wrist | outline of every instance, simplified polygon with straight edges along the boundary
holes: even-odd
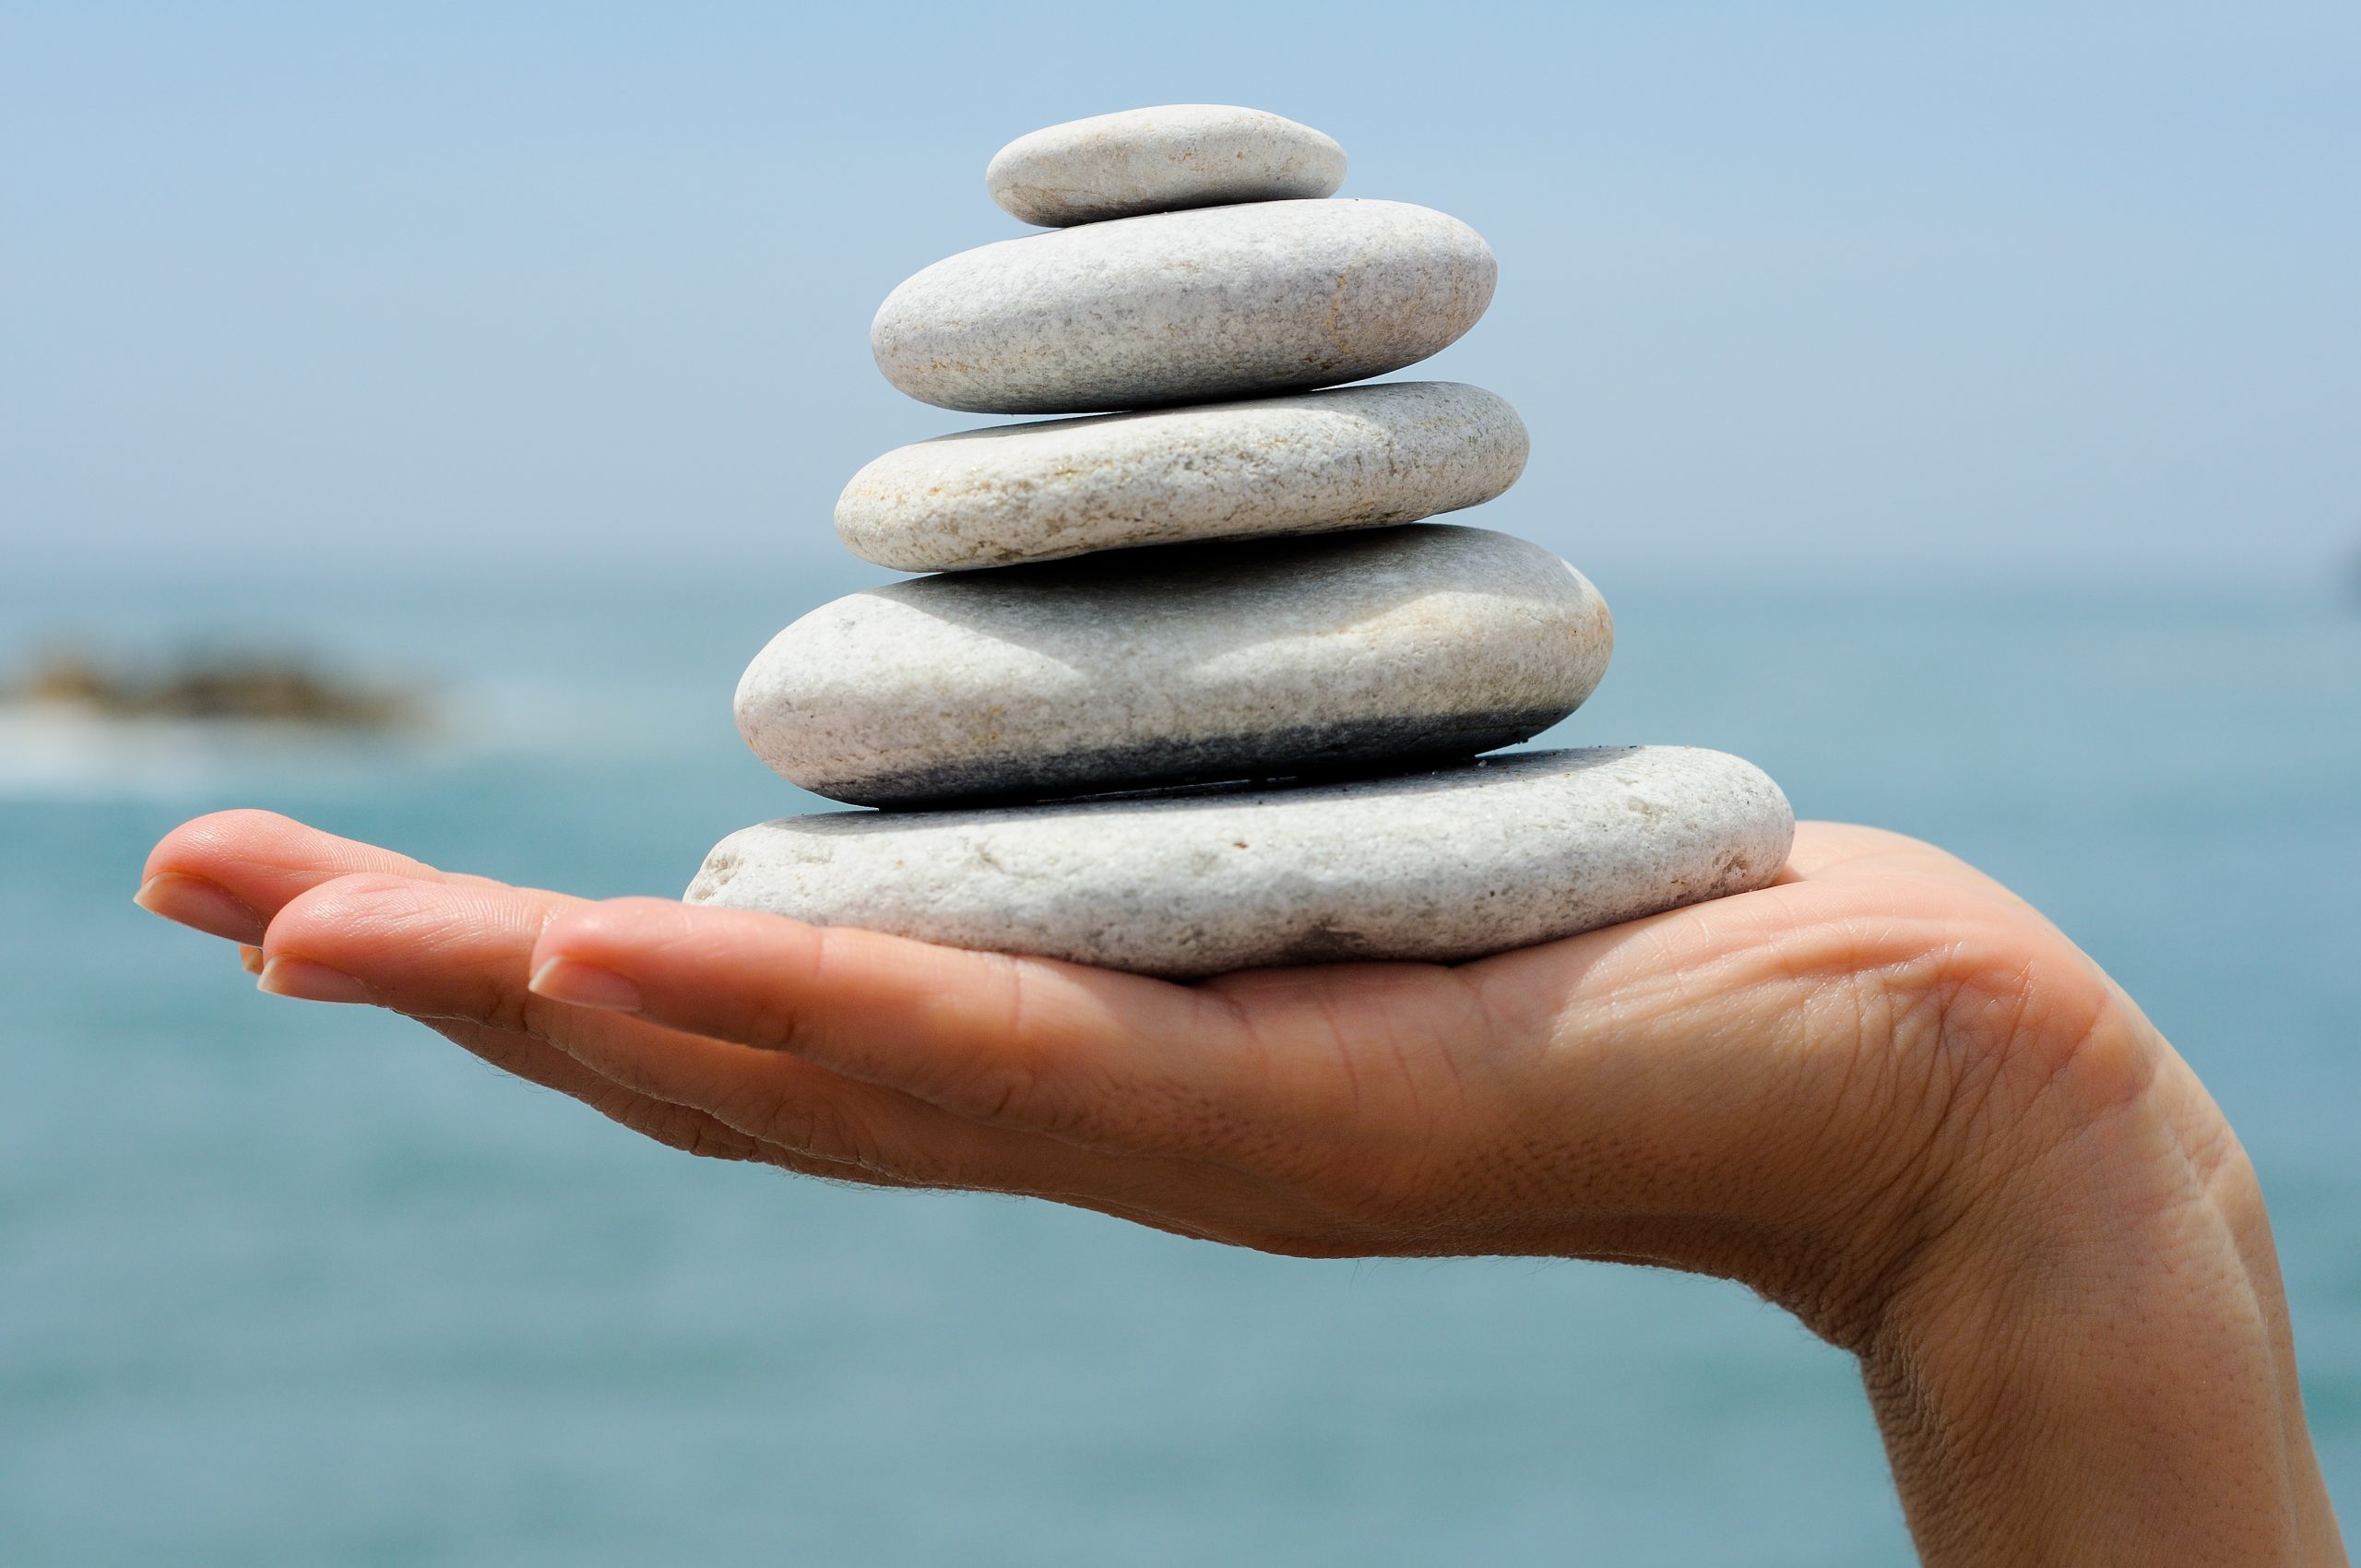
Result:
[[[1950,1146],[1964,1151],[1930,1193],[1923,1241],[1901,1264],[1857,1351],[1915,1535],[1928,1563],[2173,1562],[2341,1563],[2344,1562],[2304,1425],[2286,1311],[2259,1187],[2248,1160],[2211,1099],[2139,1012],[2108,987],[2085,1026],[2052,1040],[1958,1019],[1948,1046],[1986,1078]]]

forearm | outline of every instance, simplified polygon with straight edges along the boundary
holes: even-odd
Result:
[[[1987,1203],[1918,1262],[1862,1364],[1914,1535],[1928,1564],[2342,1564],[2346,1561],[2305,1425],[2284,1295],[2262,1204],[2250,1167],[2200,1087],[2158,1039],[2152,1081],[2118,1104],[2081,1107],[2075,1126],[2048,1129],[2038,1157],[2000,1175]]]

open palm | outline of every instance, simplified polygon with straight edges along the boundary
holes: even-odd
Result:
[[[1904,1208],[1970,1070],[1941,1047],[1962,1013],[2006,992],[2019,1035],[2069,1052],[2090,1034],[2105,992],[2086,963],[2087,984],[2050,983],[2029,1016],[2022,977],[2065,943],[2020,901],[1945,854],[1875,830],[1807,824],[1778,886],[1461,967],[1357,964],[1240,973],[1191,986],[646,898],[599,904],[450,874],[263,813],[231,813],[191,823],[159,846],[148,871],[219,889],[254,917],[229,935],[261,942],[271,991],[380,1005],[420,1018],[503,1068],[566,1093],[667,1144],[859,1182],[981,1188],[1049,1196],[1185,1232],[1283,1252],[1327,1253],[1534,1253],[1629,1255],[1728,1273],[1792,1255],[1798,1245],[1857,1247],[1889,1216],[1857,1214],[1844,1194],[1877,1194]],[[1819,1203],[1831,1233],[1802,1236]]]

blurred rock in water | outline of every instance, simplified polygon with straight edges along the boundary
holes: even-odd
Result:
[[[157,672],[129,672],[84,655],[60,652],[38,660],[27,679],[0,689],[0,700],[68,709],[109,719],[261,722],[375,731],[420,727],[429,716],[421,695],[407,688],[353,683],[288,656],[235,656],[193,659]]]

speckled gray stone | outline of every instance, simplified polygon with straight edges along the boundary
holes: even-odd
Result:
[[[931,572],[1054,559],[1098,550],[1201,540],[1316,532],[1399,523],[1477,505],[1501,494],[1521,474],[1529,450],[1526,431],[1512,407],[1493,394],[1457,383],[1400,382],[1167,410],[997,426],[903,446],[872,460],[846,487],[834,513],[838,534],[858,556],[899,570]]]
[[[1541,547],[1489,530],[1419,524],[1318,539],[1163,547],[900,582],[836,600],[788,626],[748,667],[737,691],[737,720],[752,749],[774,769],[813,791],[865,805],[932,804],[953,800],[1031,798],[1355,766],[1400,756],[1465,756],[1529,738],[1575,708],[1603,675],[1612,645],[1612,619],[1591,584]]]
[[[1271,113],[1234,106],[1189,104],[1136,109],[1069,122],[1030,133],[1003,147],[989,164],[986,182],[995,203],[1025,222],[1059,227],[1141,214],[1262,200],[1328,196],[1346,176],[1346,154],[1336,141],[1315,130]]]
[[[1117,220],[996,243],[942,260],[908,279],[889,295],[872,322],[872,350],[887,380],[915,398],[952,409],[1001,413],[1071,413],[1221,399],[1359,380],[1411,365],[1448,346],[1476,324],[1492,296],[1497,265],[1480,235],[1458,220],[1407,203],[1330,199],[1263,202]]]
[[[1765,885],[1776,876],[1793,839],[1793,816],[1778,787],[1751,765],[1715,751],[1652,747],[1513,754],[1440,772],[1280,790],[1204,791],[995,810],[917,814],[832,813],[783,819],[734,833],[711,852],[686,895],[691,902],[771,911],[817,924],[859,926],[954,946],[1036,955],[1177,978],[1249,968],[1346,959],[1460,961]]]

